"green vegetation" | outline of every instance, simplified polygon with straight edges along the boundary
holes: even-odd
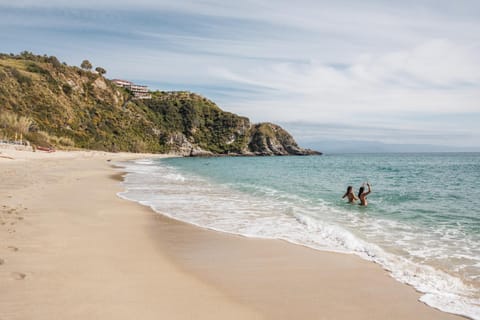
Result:
[[[187,92],[154,92],[151,99],[140,101],[139,106],[145,106],[147,110],[154,111],[153,115],[156,123],[162,128],[168,128],[167,132],[172,131],[181,133],[190,143],[198,145],[201,149],[215,153],[225,154],[232,153],[240,153],[245,146],[244,139],[248,130],[250,125],[248,119],[223,111],[211,101],[205,98],[195,94]]]
[[[27,117],[19,116],[11,112],[2,112],[0,115],[0,129],[3,134],[2,139],[19,139],[19,137],[28,134],[33,123],[33,120]]]
[[[87,70],[91,70],[92,68],[92,64],[87,60],[83,60],[81,64],[81,68]]]
[[[103,68],[101,67],[97,67],[96,66],[95,71],[102,75],[106,74],[107,71]]]
[[[280,134],[288,134],[289,140],[274,137],[279,130],[272,127],[252,127],[248,119],[222,110],[213,102],[199,95],[188,92],[152,92],[152,99],[136,100],[127,90],[118,87],[102,76],[107,71],[100,67],[96,68],[97,73],[90,72],[91,64],[88,60],[82,62],[81,68],[68,66],[52,56],[38,56],[26,51],[18,55],[8,54],[0,54],[0,136],[11,138],[20,134],[33,144],[44,146],[83,148],[110,151],[151,152],[158,153],[173,152],[186,155],[231,154],[279,154],[288,148],[280,148],[273,144],[276,149],[272,152],[267,141],[282,141],[296,145],[290,135],[282,130]]]

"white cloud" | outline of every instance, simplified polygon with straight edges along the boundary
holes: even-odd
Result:
[[[0,10],[0,26],[7,31],[0,39],[10,48],[58,55],[73,64],[87,57],[107,68],[109,76],[122,77],[153,83],[175,83],[202,87],[229,87],[233,90],[211,99],[219,101],[222,108],[251,117],[255,121],[308,121],[346,125],[361,123],[386,131],[389,127],[418,133],[418,127],[439,136],[443,129],[453,137],[460,137],[456,133],[470,130],[480,142],[480,134],[473,124],[465,127],[461,120],[434,122],[438,120],[407,121],[396,116],[405,113],[411,117],[442,114],[468,113],[480,119],[480,6],[477,2],[465,0],[452,3],[445,1],[409,1],[397,3],[378,1],[265,1],[224,1],[216,0],[198,1],[108,0],[63,1],[59,0],[19,0],[3,4],[0,0],[0,6],[17,9],[4,18]],[[120,30],[126,20],[128,34],[110,34]],[[176,14],[168,23],[164,19]],[[16,31],[23,30],[21,37]],[[23,11],[25,16],[17,17]]]
[[[357,62],[345,68],[335,68],[321,64],[299,65],[285,63],[254,66],[250,69],[234,70],[227,68],[216,71],[216,76],[228,80],[250,85],[274,89],[283,94],[287,93],[296,101],[296,105],[312,109],[305,117],[312,117],[312,112],[320,118],[340,108],[355,115],[360,108],[362,113],[385,111],[398,112],[417,112],[471,112],[480,111],[480,58],[472,50],[460,47],[446,40],[433,40],[411,49],[378,56],[359,57]],[[272,115],[279,115],[276,111]]]
[[[480,85],[480,59],[478,55],[480,51],[480,47],[469,47],[454,43],[445,39],[435,39],[426,42],[414,48],[408,50],[390,53],[383,56],[377,57],[369,56],[363,57],[353,66],[352,71],[361,78],[367,81],[371,80],[384,82],[390,80],[396,80],[406,85],[416,86],[416,82],[421,85],[440,86],[456,86],[460,84],[465,84]]]

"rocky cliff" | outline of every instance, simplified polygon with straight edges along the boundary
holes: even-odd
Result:
[[[174,153],[190,156],[213,155],[295,155],[318,154],[312,151],[300,148],[286,131],[276,125],[268,123],[252,125],[248,119],[222,110],[213,102],[199,95],[188,92],[152,92],[152,99],[135,100],[127,90],[118,87],[100,74],[61,64],[56,57],[38,56],[25,52],[19,55],[10,55],[0,54],[0,138],[12,139],[14,135],[21,136],[33,144],[44,146],[94,149],[98,150],[115,151]]]
[[[260,123],[252,126],[250,130],[249,136],[248,151],[253,153],[255,155],[269,156],[270,155],[312,155],[321,154],[319,152],[307,149],[300,148],[290,134],[279,126],[271,123]]]

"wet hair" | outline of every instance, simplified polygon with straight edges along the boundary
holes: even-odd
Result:
[[[347,189],[346,193],[344,194],[342,198],[344,198],[352,192],[353,194],[353,188],[352,186],[348,186]]]
[[[363,186],[359,188],[358,198],[359,197],[360,197],[363,192],[364,192],[365,188]]]

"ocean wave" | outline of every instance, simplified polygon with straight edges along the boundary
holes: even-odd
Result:
[[[124,184],[126,190],[118,195],[129,200],[136,201],[172,218],[210,229],[251,237],[279,239],[316,249],[356,254],[362,258],[377,263],[390,272],[395,279],[412,286],[422,293],[421,301],[441,310],[462,315],[480,320],[480,309],[478,288],[473,288],[460,279],[434,267],[419,262],[428,258],[448,257],[451,249],[439,246],[434,237],[451,237],[455,241],[461,236],[460,231],[437,230],[429,234],[421,235],[415,227],[397,221],[372,217],[365,212],[343,208],[334,208],[328,202],[319,200],[315,202],[277,189],[252,184],[236,185],[219,185],[204,178],[181,172],[172,167],[157,164],[153,167],[150,162],[141,163],[137,161],[126,166],[127,174]],[[406,255],[394,254],[386,250],[387,244],[400,246]],[[476,252],[469,252],[468,258],[475,258]],[[464,237],[466,247],[472,244]],[[357,232],[362,232],[364,239],[358,236]],[[394,235],[385,231],[395,231]],[[473,265],[479,264],[474,260]]]

